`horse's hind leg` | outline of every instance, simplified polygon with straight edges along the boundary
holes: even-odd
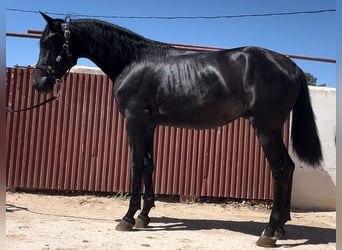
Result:
[[[283,226],[290,218],[290,205],[292,180],[294,168],[294,164],[290,157],[282,140],[280,129],[274,130],[270,132],[261,131],[257,129],[257,133],[265,154],[269,162],[274,180],[274,192],[273,207],[268,225],[258,240],[256,245],[264,247],[274,247],[277,239],[281,238],[285,233]]]
[[[146,149],[144,157],[143,178],[144,179],[145,193],[143,197],[144,201],[143,202],[143,208],[141,212],[135,221],[135,227],[140,228],[146,228],[150,221],[150,219],[148,215],[151,209],[151,208],[155,206],[154,201],[155,201],[155,197],[153,185],[153,172],[154,168],[153,161],[153,149],[154,127],[148,131],[146,135],[145,142]]]
[[[291,201],[292,187],[293,175],[294,171],[290,171],[289,174],[288,178],[289,182],[287,188],[286,196],[285,201],[285,206],[283,216],[283,220],[280,226],[276,229],[275,234],[276,239],[278,240],[282,239],[285,235],[286,231],[285,233],[284,225],[287,221],[291,220],[290,212],[291,208]],[[294,170],[294,166],[293,164],[293,168]]]

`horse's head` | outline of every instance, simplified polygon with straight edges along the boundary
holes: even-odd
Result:
[[[41,12],[42,17],[47,21],[47,24],[40,40],[40,52],[34,75],[33,85],[36,90],[48,92],[52,90],[55,83],[61,82],[61,79],[68,71],[72,67],[76,64],[77,60],[72,54],[69,47],[70,35],[70,22],[60,19],[54,19]]]

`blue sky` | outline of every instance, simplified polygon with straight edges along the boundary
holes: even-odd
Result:
[[[169,20],[147,19],[102,19],[123,26],[148,38],[160,41],[196,45],[202,45],[229,48],[251,45],[263,47],[283,53],[329,58],[336,58],[336,11],[318,14],[308,14],[284,16],[257,17],[226,19],[183,19]],[[235,1],[215,0],[208,1],[200,0],[179,0],[165,1],[155,0],[99,1],[79,0],[67,1],[63,0],[55,1],[37,0],[33,1],[21,0],[6,1],[6,8],[11,8],[46,12],[89,15],[120,16],[207,16],[253,14],[284,12],[306,11],[336,8],[336,1],[306,0],[296,1],[286,0],[266,0],[262,1],[248,0]],[[35,64],[38,58],[39,48],[37,39],[6,37],[6,66],[12,66],[16,65],[25,66]],[[28,29],[43,30],[45,22],[38,13],[25,13],[6,10],[6,32],[21,32],[26,33]],[[294,60],[305,72],[309,72],[318,78],[317,83],[325,83],[332,88],[336,86],[336,64],[298,60]],[[89,60],[80,60],[78,65],[93,65]]]

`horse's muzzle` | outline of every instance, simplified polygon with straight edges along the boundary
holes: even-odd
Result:
[[[42,77],[36,78],[33,81],[33,85],[34,89],[38,91],[39,92],[49,92],[53,90],[53,82],[52,84],[48,76],[40,76]]]

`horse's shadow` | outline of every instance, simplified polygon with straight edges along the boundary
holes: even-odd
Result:
[[[260,234],[267,224],[253,221],[231,221],[217,220],[195,219],[186,219],[166,217],[157,217],[151,218],[151,224],[145,229],[151,231],[182,231],[195,230],[193,231],[203,230],[220,229],[233,231],[250,235],[259,236]],[[285,228],[287,233],[284,239],[300,240],[304,240],[304,243],[296,244],[298,243],[288,244],[285,242],[280,246],[293,247],[299,245],[316,245],[332,243],[336,243],[336,229],[310,226],[294,225],[286,225]],[[154,225],[155,223],[159,225]]]
[[[196,231],[203,230],[220,229],[243,233],[249,235],[258,236],[267,225],[268,224],[254,221],[230,221],[220,220],[198,219],[188,219],[167,217],[161,216],[163,217],[155,217],[151,218],[151,222],[147,228],[142,230],[151,231]],[[298,243],[288,244],[283,241],[281,246],[292,247],[299,245],[316,245],[332,243],[336,243],[336,229],[320,227],[296,225],[286,225],[285,228],[287,233],[285,239],[300,240],[304,240],[304,243]],[[115,220],[99,218],[85,218],[87,217],[60,215],[35,212],[25,207],[22,207],[11,204],[6,204],[6,212],[10,212],[26,211],[32,213],[46,215],[66,217],[70,217],[78,219],[99,220],[117,222],[121,220]]]

